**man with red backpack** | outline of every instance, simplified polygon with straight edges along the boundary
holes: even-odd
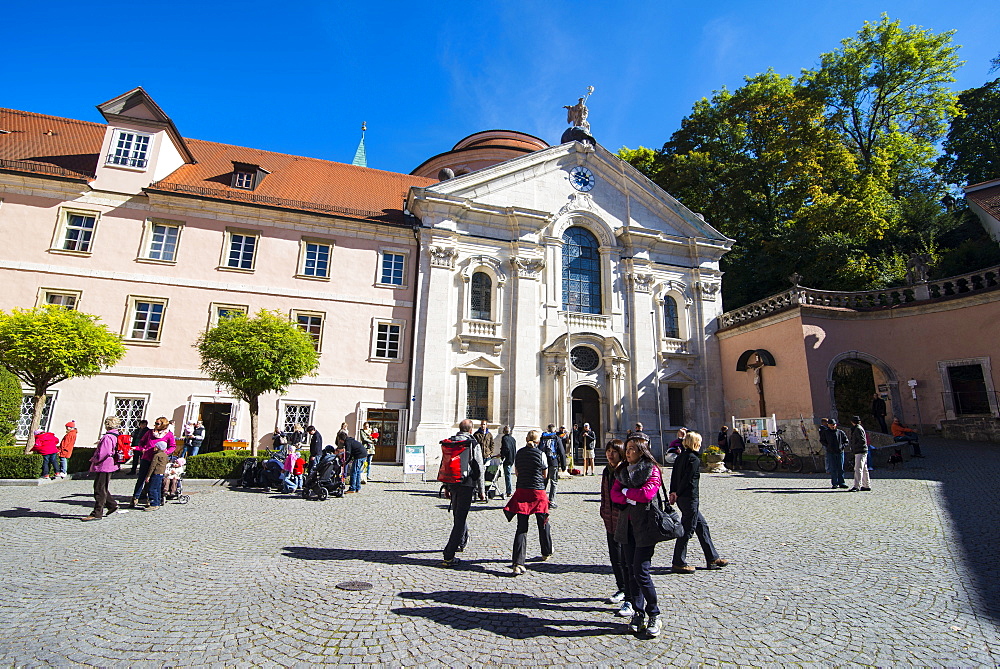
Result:
[[[483,471],[483,463],[480,449],[472,434],[473,422],[470,418],[459,423],[459,433],[442,442],[443,457],[438,479],[449,486],[453,519],[453,526],[451,534],[443,552],[443,566],[452,567],[460,562],[454,555],[464,549],[468,533],[468,514]]]

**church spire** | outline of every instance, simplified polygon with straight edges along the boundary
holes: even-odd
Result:
[[[352,164],[358,166],[367,167],[367,159],[365,143],[366,122],[363,122],[361,128],[362,132],[361,139],[355,154]]]

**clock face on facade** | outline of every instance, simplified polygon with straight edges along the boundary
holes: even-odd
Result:
[[[575,189],[582,192],[586,192],[592,189],[595,183],[595,178],[592,172],[587,168],[581,166],[577,166],[570,171],[570,182]]]

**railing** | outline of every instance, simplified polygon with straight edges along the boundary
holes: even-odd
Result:
[[[663,339],[662,348],[665,353],[687,353],[687,346],[688,342],[684,340],[672,339]]]
[[[126,156],[114,154],[109,154],[107,160],[107,164],[121,165],[131,167],[142,168],[144,169],[147,165],[147,159],[143,158],[133,158]]]
[[[463,321],[463,334],[494,337],[498,336],[499,324],[489,321],[467,319]]]
[[[86,179],[93,176],[52,165],[28,161],[13,160],[7,159],[0,159],[0,169],[7,169],[17,171],[47,174],[58,176],[63,176],[81,179]]]
[[[946,412],[953,412],[955,416],[984,415],[996,415],[997,410],[1000,405],[997,391],[981,390],[977,391],[954,391],[941,393],[943,405]]]
[[[328,204],[295,200],[266,196],[253,193],[238,192],[219,189],[206,188],[159,181],[151,184],[147,190],[154,190],[183,193],[208,197],[270,205],[289,208],[340,214],[354,218],[366,219],[383,217],[386,213],[382,211],[364,210],[336,206]]]
[[[722,329],[751,321],[801,305],[821,306],[862,311],[876,310],[917,303],[924,301],[993,290],[1000,288],[1000,265],[966,274],[909,286],[869,291],[846,292],[826,291],[801,287],[796,287],[753,303],[725,313],[720,318]]]
[[[595,314],[589,314],[574,312],[565,312],[561,312],[564,323],[572,327],[592,328],[601,329],[609,329],[611,325],[611,321],[610,316]]]

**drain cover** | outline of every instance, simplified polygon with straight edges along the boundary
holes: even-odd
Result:
[[[374,587],[371,583],[359,581],[346,581],[348,582],[343,582],[336,585],[337,588],[350,591],[366,591],[371,589]]]

